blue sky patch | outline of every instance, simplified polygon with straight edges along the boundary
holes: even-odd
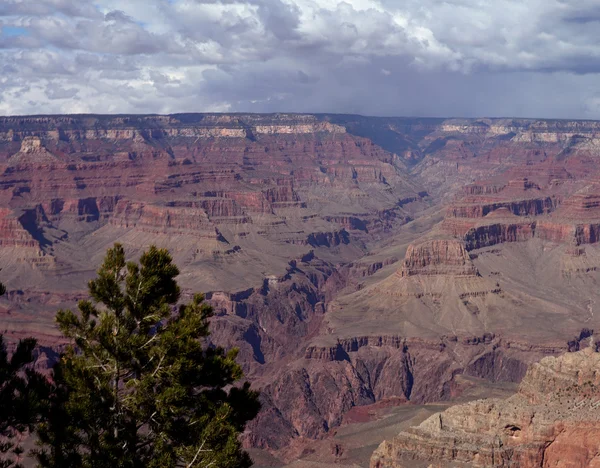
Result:
[[[19,36],[25,36],[29,35],[29,31],[26,28],[10,26],[2,26],[0,34],[4,36],[12,37]]]

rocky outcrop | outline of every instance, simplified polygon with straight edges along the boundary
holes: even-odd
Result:
[[[13,247],[24,247],[39,248],[39,243],[33,237],[30,232],[25,229],[22,222],[27,219],[26,213],[19,218],[14,215],[11,210],[4,208],[0,208],[0,245],[4,247],[8,246]]]
[[[495,194],[501,191],[506,185],[497,185],[489,184],[475,183],[467,185],[463,188],[463,192],[466,196],[483,195],[488,195]]]
[[[241,356],[246,371],[262,374],[261,366],[268,363],[275,363],[282,358],[296,355],[301,356],[303,351],[303,338],[315,332],[321,323],[326,305],[334,293],[345,285],[345,280],[332,266],[311,254],[291,261],[288,265],[286,273],[278,276],[271,275],[263,279],[262,285],[236,292],[214,291],[207,294],[207,298],[215,310],[216,316],[213,322],[211,339],[217,343],[240,347],[242,351]]]
[[[488,190],[486,185],[470,186],[467,191],[470,195],[448,206],[445,219],[441,224],[441,232],[465,239],[467,251],[503,243],[526,241],[535,237],[552,243],[571,244],[594,244],[600,240],[600,187],[594,183],[577,192],[563,201],[556,197],[546,197],[516,201],[512,200],[490,202],[487,193],[492,192],[498,197],[506,193],[510,198],[511,187],[519,191],[530,190],[532,183],[525,179],[524,186],[510,182],[501,188],[494,186]]]
[[[40,165],[57,163],[59,162],[58,158],[51,153],[44,147],[40,138],[36,136],[28,136],[23,138],[19,152],[11,156],[9,160],[9,164],[14,165]]]
[[[233,201],[238,206],[242,208],[246,212],[266,214],[273,214],[273,204],[267,200],[263,193],[255,191],[223,191],[219,190],[215,191],[204,192],[204,197],[215,197],[228,199]]]
[[[120,197],[108,197],[93,197],[78,199],[53,199],[42,203],[41,206],[45,214],[50,221],[59,222],[67,218],[82,222],[105,221],[114,211]]]
[[[339,125],[332,124],[328,122],[317,122],[313,123],[288,125],[257,125],[252,131],[259,134],[302,134],[322,132],[335,133],[345,133],[346,129]]]
[[[556,207],[556,202],[550,197],[523,200],[486,202],[485,200],[481,200],[477,203],[472,203],[466,204],[463,202],[453,205],[448,208],[447,216],[461,218],[481,218],[496,210],[503,208],[507,209],[509,213],[518,216],[535,216],[551,212]]]
[[[596,223],[575,224],[555,222],[539,222],[536,228],[537,237],[553,242],[569,244],[575,242],[577,245],[597,243],[600,239],[600,221]]]
[[[308,237],[306,241],[307,244],[313,247],[333,247],[338,246],[342,244],[348,244],[350,241],[348,232],[343,229],[342,230],[333,232],[321,232],[311,233]]]
[[[125,116],[121,117],[103,116],[86,116],[86,118],[61,116],[43,117],[35,116],[3,118],[0,122],[0,141],[13,141],[25,138],[33,130],[39,132],[38,136],[55,141],[75,141],[101,139],[142,141],[167,137],[222,138],[246,138],[256,134],[294,134],[329,133],[346,133],[343,126],[319,121],[311,115],[278,114],[268,117],[240,114],[235,116],[202,114],[189,114],[174,116]]]
[[[451,240],[442,239],[438,240],[429,240],[416,244],[412,244],[408,247],[401,272],[402,277],[418,275],[433,275],[446,274],[472,276],[478,275],[477,269],[472,263],[469,255],[463,243],[457,240]]]
[[[559,213],[560,217],[564,219],[580,220],[593,219],[600,219],[600,187],[593,185],[575,194],[563,202]]]
[[[588,136],[593,137],[600,133],[600,125],[594,121],[539,120],[519,119],[479,119],[475,120],[459,119],[452,119],[445,121],[439,127],[442,132],[463,134],[505,135],[510,136],[513,141],[532,142],[530,141],[548,142],[569,141],[575,136]]]
[[[570,245],[594,244],[600,240],[600,221],[595,223],[577,223],[573,224],[568,222],[547,220],[531,221],[507,220],[495,223],[487,222],[473,225],[469,223],[457,223],[447,219],[442,224],[444,230],[463,238],[468,251],[509,242],[523,242],[535,238],[554,243]]]
[[[481,400],[453,407],[428,419],[420,425],[401,433],[392,440],[383,442],[372,456],[371,468],[394,468],[420,466],[461,466],[480,467],[489,466],[526,468],[560,466],[584,467],[599,466],[600,462],[598,439],[600,435],[600,376],[598,372],[600,356],[591,346],[582,351],[565,354],[559,357],[547,357],[530,367],[516,395],[506,400]]]
[[[535,222],[523,223],[503,223],[485,224],[469,229],[464,236],[466,249],[470,251],[481,248],[508,242],[519,242],[526,241],[534,237],[536,225]]]
[[[251,222],[251,218],[240,204],[233,199],[222,197],[207,197],[192,201],[174,201],[167,204],[169,206],[175,207],[196,208],[204,211],[208,217],[210,221],[216,224],[242,224]]]
[[[38,208],[23,211],[19,216],[15,213],[8,209],[0,208],[0,256],[3,266],[27,265],[35,269],[47,270],[54,267],[56,258],[44,251],[43,245],[47,243],[39,224],[47,221],[42,210]]]
[[[267,189],[263,191],[264,197],[275,207],[279,207],[292,208],[296,207],[301,208],[306,207],[306,203],[302,202],[299,197],[291,185],[284,185]]]
[[[354,230],[367,231],[368,222],[356,216],[346,215],[341,214],[336,216],[325,216],[325,220],[338,224],[347,230]],[[364,214],[368,216],[370,214]]]
[[[371,276],[384,267],[398,262],[400,259],[397,257],[389,257],[384,260],[380,261],[364,262],[355,262],[348,265],[349,276],[353,278],[362,278],[366,277]]]
[[[181,208],[158,206],[122,200],[117,203],[110,221],[111,225],[127,229],[133,229],[156,234],[182,234],[200,238],[207,238],[226,242],[219,232],[209,220],[204,211],[191,208]]]

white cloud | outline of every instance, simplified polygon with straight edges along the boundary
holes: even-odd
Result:
[[[600,70],[600,6],[597,0],[573,2],[566,0],[402,0],[127,0],[3,0],[0,4],[0,113],[94,112],[169,112],[226,110],[350,112],[405,115],[497,115],[600,118],[596,84]]]

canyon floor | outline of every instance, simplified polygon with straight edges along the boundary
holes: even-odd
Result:
[[[169,248],[182,272],[178,279],[187,297],[202,291],[216,311],[211,323],[211,344],[237,348],[247,377],[261,391],[262,411],[244,432],[244,443],[261,466],[365,466],[375,446],[440,409],[490,393],[504,398],[522,380],[530,366],[543,358],[600,346],[593,333],[600,328],[600,173],[600,122],[563,120],[378,118],[346,115],[270,114],[178,114],[174,115],[128,115],[24,116],[0,118],[0,275],[9,292],[0,300],[0,327],[11,341],[34,334],[42,346],[37,365],[50,367],[62,343],[52,319],[59,308],[75,308],[108,247],[119,241],[133,259],[151,244]]]

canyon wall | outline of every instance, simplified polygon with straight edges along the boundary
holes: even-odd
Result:
[[[530,367],[516,395],[506,400],[480,400],[464,405],[459,405],[432,416],[420,425],[400,434],[391,441],[383,442],[371,459],[371,468],[396,468],[420,466],[420,463],[433,463],[435,467],[456,466],[482,467],[487,466],[532,468],[558,466],[597,467],[600,461],[598,453],[598,437],[600,433],[600,419],[597,409],[600,404],[598,369],[600,356],[592,346],[582,351],[557,357],[547,357]]]
[[[579,346],[575,332],[600,325],[592,307],[598,298],[594,286],[600,261],[597,246],[600,229],[598,159],[600,123],[511,119],[413,119],[301,114],[181,114],[166,116],[25,116],[0,118],[0,262],[8,293],[0,302],[0,319],[11,340],[34,333],[46,347],[61,344],[52,319],[58,307],[73,307],[86,293],[86,285],[107,248],[119,241],[133,259],[151,243],[170,249],[182,273],[179,279],[186,295],[204,291],[217,312],[211,323],[212,344],[240,348],[239,358],[247,375],[263,393],[263,411],[244,436],[245,445],[271,450],[285,459],[290,441],[327,437],[352,407],[387,401],[422,403],[455,398],[456,376],[465,374],[492,380],[520,381],[531,362]]]

